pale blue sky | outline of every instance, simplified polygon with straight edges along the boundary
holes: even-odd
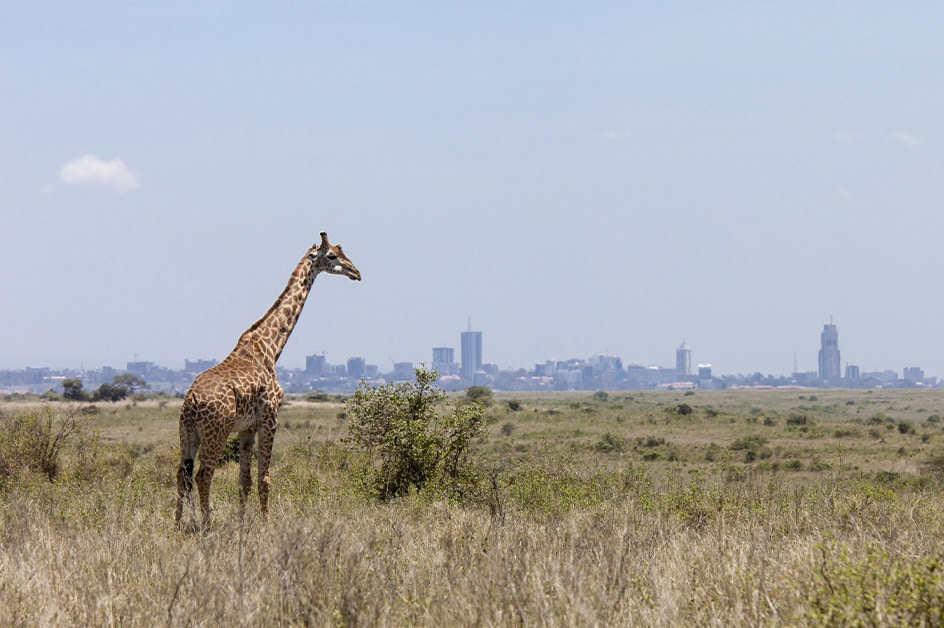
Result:
[[[361,283],[321,276],[280,362],[291,369],[322,350],[334,364],[356,354],[386,369],[394,361],[430,361],[433,346],[455,346],[468,320],[484,334],[484,360],[508,367],[606,353],[644,364],[671,365],[682,338],[692,347],[694,363],[711,362],[716,373],[790,373],[795,353],[801,370],[815,370],[820,331],[831,315],[839,328],[842,361],[866,370],[917,366],[944,377],[940,246],[944,214],[944,4],[872,2],[476,2],[75,3],[41,1],[0,6],[0,265],[4,278],[0,314],[0,368],[118,366],[136,358],[179,369],[185,358],[223,358],[241,332],[268,308],[304,251],[326,229],[364,273]]]

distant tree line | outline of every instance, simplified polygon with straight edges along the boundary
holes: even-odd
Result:
[[[120,401],[133,394],[138,390],[147,388],[146,381],[128,372],[114,377],[112,383],[104,383],[91,393],[85,392],[81,379],[75,378],[64,379],[62,383],[63,391],[63,397],[68,400],[79,401]]]

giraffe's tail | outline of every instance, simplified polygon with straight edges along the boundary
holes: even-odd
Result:
[[[195,424],[188,411],[188,405],[186,401],[181,412],[179,425],[181,459],[177,472],[177,481],[178,497],[175,515],[175,523],[179,528],[185,503],[192,503],[194,464],[196,453],[200,443],[200,436]]]

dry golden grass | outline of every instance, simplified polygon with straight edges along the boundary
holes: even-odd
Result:
[[[0,506],[0,624],[5,625],[547,625],[940,625],[944,620],[944,507],[936,452],[944,435],[932,416],[944,416],[944,397],[936,391],[722,391],[689,395],[676,392],[611,393],[605,402],[588,395],[550,396],[499,395],[490,409],[492,433],[478,446],[485,466],[496,474],[492,502],[478,505],[448,503],[422,494],[382,504],[358,496],[350,479],[352,456],[337,439],[344,434],[343,405],[292,402],[283,410],[269,522],[262,523],[252,508],[242,524],[237,519],[236,465],[222,467],[213,485],[214,526],[208,534],[173,530],[176,417],[172,407],[104,406],[86,428],[99,430],[97,442],[64,452],[63,471],[55,483],[25,472],[3,490]],[[694,408],[688,416],[675,412],[682,402]]]

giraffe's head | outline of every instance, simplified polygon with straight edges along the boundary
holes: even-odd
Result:
[[[360,273],[348,257],[343,252],[340,244],[333,245],[329,243],[326,232],[321,232],[321,241],[320,245],[314,245],[309,249],[308,256],[313,262],[314,270],[343,275],[353,280],[361,280]]]

